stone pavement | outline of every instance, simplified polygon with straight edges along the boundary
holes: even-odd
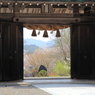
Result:
[[[39,89],[33,86],[0,86],[0,95],[51,95],[53,94],[49,94],[49,93]]]
[[[95,85],[91,84],[43,84],[45,85],[41,84],[37,84],[33,86],[37,87],[40,88],[40,89],[49,93],[53,95],[95,95]]]
[[[67,78],[40,78],[35,79],[29,78],[31,79],[26,79],[22,81],[23,80],[16,81],[4,82],[0,82],[0,95],[95,95],[95,80],[80,80],[72,79],[74,80]]]

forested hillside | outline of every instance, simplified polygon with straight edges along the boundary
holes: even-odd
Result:
[[[35,45],[31,45],[33,44],[29,45],[24,45],[24,53],[34,53],[36,49],[37,49],[41,48]]]

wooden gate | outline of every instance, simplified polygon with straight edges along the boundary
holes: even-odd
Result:
[[[89,23],[84,24],[80,23],[82,24],[73,24],[71,27],[71,78],[85,78],[83,79],[87,78],[85,79],[89,78],[91,79],[95,78],[95,24],[91,24]]]
[[[3,81],[8,80],[12,80],[23,79],[23,25],[21,24],[16,23],[2,22],[0,25],[0,78],[1,82],[3,79]]]

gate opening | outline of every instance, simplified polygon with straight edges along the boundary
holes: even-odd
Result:
[[[60,31],[60,37],[56,37],[56,33],[58,32],[54,31],[47,31],[48,35],[48,37],[43,37],[44,31],[42,31],[36,30],[36,34],[38,34],[38,35],[33,37],[33,36],[30,35],[33,33],[33,30],[28,30],[27,28],[23,28],[24,33],[23,38],[24,44],[23,44],[24,49],[22,50],[24,50],[23,54],[24,62],[24,78],[35,77],[63,77],[68,78],[66,77],[70,78],[70,29],[69,27],[67,28],[58,30]]]

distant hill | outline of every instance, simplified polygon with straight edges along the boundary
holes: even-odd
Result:
[[[53,45],[53,41],[49,41],[45,42],[40,40],[30,39],[24,39],[24,52],[27,53],[34,53],[36,49],[41,48],[43,48],[45,45],[45,47],[49,47]]]
[[[34,53],[36,49],[40,48],[39,47],[35,45],[24,45],[24,52],[27,53]]]
[[[30,39],[24,39],[24,45],[35,45],[41,48],[43,48],[43,46],[49,47],[53,45],[55,43],[53,41],[49,41],[45,42],[40,40]]]

